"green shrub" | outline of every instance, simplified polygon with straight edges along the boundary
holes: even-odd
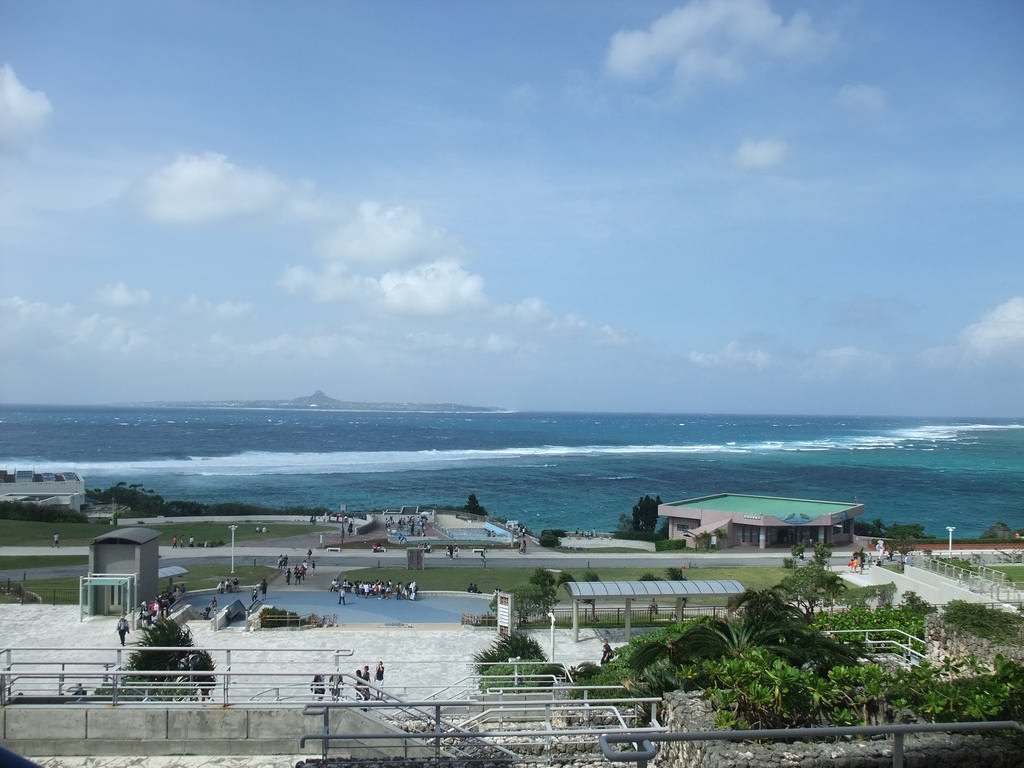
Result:
[[[561,537],[565,536],[566,532],[561,529],[543,529],[538,539],[540,546],[548,548],[554,548],[559,546]]]
[[[546,661],[547,658],[539,642],[534,638],[521,633],[514,633],[497,638],[489,647],[477,652],[473,657],[475,671],[480,674],[487,674],[487,670],[495,663],[507,663],[509,658],[518,658],[524,661]]]
[[[1024,618],[1019,615],[977,604],[958,600],[949,603],[944,607],[943,618],[947,624],[957,629],[994,642],[1008,644],[1019,644],[1021,635],[1024,630]]]
[[[687,545],[686,539],[659,539],[655,541],[655,552],[674,551],[680,551],[685,549]]]

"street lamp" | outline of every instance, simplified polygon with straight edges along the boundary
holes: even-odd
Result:
[[[231,534],[231,570],[230,572],[233,576],[235,573],[234,558],[235,532],[238,526],[232,523],[229,527]]]
[[[951,558],[952,556],[952,545],[953,533],[957,528],[954,526],[947,526],[946,529],[949,534],[949,538],[948,553]]]
[[[555,627],[556,619],[553,611],[549,611],[547,615],[550,620],[550,661],[554,663],[555,657]]]

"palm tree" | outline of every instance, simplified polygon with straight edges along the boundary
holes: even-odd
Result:
[[[665,636],[656,633],[633,648],[627,660],[629,668],[639,671],[664,663],[674,668],[708,659],[741,656],[747,649],[760,647],[793,666],[812,664],[817,668],[826,670],[839,664],[856,663],[857,649],[833,640],[808,624],[801,611],[783,600],[780,594],[771,589],[758,592],[747,591],[736,600],[729,617],[703,618],[671,626]]]
[[[135,651],[130,656],[124,669],[149,672],[168,671],[167,675],[126,676],[125,681],[145,692],[146,696],[172,697],[195,696],[197,691],[208,692],[213,686],[213,676],[192,674],[198,671],[212,671],[215,667],[212,657],[207,651],[195,649],[191,631],[170,619],[162,619],[155,624],[141,629],[138,645],[143,648],[159,648],[172,650]]]

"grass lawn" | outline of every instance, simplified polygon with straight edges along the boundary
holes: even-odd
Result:
[[[70,565],[84,565],[88,563],[88,555],[49,555],[37,556],[18,555],[14,556],[0,556],[0,570],[13,570],[33,568],[43,568]]]
[[[73,576],[47,579],[31,579],[23,583],[26,590],[41,595],[45,603],[78,603],[79,577]],[[217,583],[230,575],[230,567],[225,564],[190,566],[187,574],[175,577],[173,583],[184,583],[189,591],[215,588]],[[243,601],[248,599],[248,591],[264,577],[269,580],[281,573],[276,567],[243,565],[236,563],[235,574],[241,584],[249,588],[245,592],[239,593]],[[171,588],[170,579],[161,579],[161,588]]]
[[[390,579],[395,582],[416,580],[420,589],[429,590],[464,591],[470,582],[474,583],[486,594],[500,588],[506,590],[527,583],[533,571],[527,568],[469,567],[449,568],[443,567],[429,567],[421,571],[410,571],[398,565],[392,567],[349,569],[341,570],[352,581],[372,581]],[[708,580],[737,579],[748,589],[758,590],[774,586],[790,572],[780,567],[768,566],[744,566],[740,567],[708,567],[687,569],[683,575],[689,580]],[[642,568],[590,568],[604,581],[634,581],[644,574],[651,573],[653,569],[649,566]],[[579,578],[587,568],[581,567],[577,569],[564,568],[562,573],[573,573]],[[705,600],[721,602],[721,598],[690,598],[690,604],[699,604]],[[666,578],[664,572],[654,574]]]
[[[489,593],[498,588],[508,590],[528,582],[533,571],[523,568],[473,567],[448,568],[441,566],[413,572],[397,564],[391,567],[342,569],[342,573],[352,581],[372,581],[390,579],[394,582],[416,580],[420,589],[430,591],[464,591],[470,582],[475,582],[482,592]],[[764,566],[690,568],[684,572],[688,580],[737,579],[748,589],[759,590],[776,585],[789,572],[780,567]],[[43,596],[45,602],[54,602],[54,594],[58,592],[57,602],[77,602],[78,576],[25,581],[25,588]],[[229,576],[229,566],[225,563],[189,566],[188,573],[174,578],[174,583],[184,582],[189,591],[215,588],[217,582]],[[250,587],[265,577],[270,581],[281,578],[282,572],[277,567],[242,565],[236,562],[235,574],[242,585]],[[647,573],[652,573],[651,568],[598,568],[590,569],[597,573],[602,581],[632,581]],[[722,597],[690,597],[689,605],[722,604]],[[170,582],[164,578],[161,586],[168,587]],[[565,597],[564,589],[559,591],[560,599]],[[580,568],[577,575],[582,575],[584,569]]]
[[[45,523],[30,521],[0,519],[0,542],[7,546],[51,546],[54,532],[60,533],[60,546],[87,546],[98,536],[114,531],[116,527],[100,523]],[[204,541],[229,543],[231,539],[230,523],[209,521],[204,522],[201,518],[185,517],[164,524],[139,526],[159,531],[161,546],[170,546],[172,536],[185,537],[193,536],[200,547]],[[235,535],[235,542],[267,540],[337,531],[337,527],[294,523],[276,523],[268,527],[268,534],[256,533],[256,517],[249,521],[239,523]]]
[[[1004,573],[1016,584],[1024,583],[1024,565],[995,565],[989,567],[997,571]]]

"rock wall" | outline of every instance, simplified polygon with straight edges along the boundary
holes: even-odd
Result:
[[[739,743],[722,741],[661,743],[658,755],[652,763],[653,768],[832,768],[892,768],[893,740],[845,740],[826,742],[770,743]],[[958,768],[971,765],[983,765],[987,768],[1019,768],[1024,762],[1019,747],[995,736],[928,734],[905,737],[904,760],[905,768]],[[671,732],[715,730],[714,717],[708,704],[696,693],[674,692],[666,695],[661,719]]]
[[[930,661],[939,661],[947,657],[958,659],[974,656],[983,664],[989,667],[993,665],[995,657],[1000,654],[1013,661],[1024,662],[1024,647],[1001,645],[955,628],[947,624],[940,614],[932,614],[926,617],[925,636],[929,648],[928,657]]]

